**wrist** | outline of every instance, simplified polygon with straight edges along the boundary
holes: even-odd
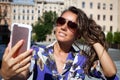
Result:
[[[97,42],[95,43],[91,46],[95,47],[102,44],[99,43]]]
[[[5,80],[9,80],[9,78],[8,75],[7,77],[5,73],[1,68],[0,71],[0,77]]]

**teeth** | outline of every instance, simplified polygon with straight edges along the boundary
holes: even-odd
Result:
[[[60,36],[65,36],[65,34],[64,33],[60,33],[59,32]]]

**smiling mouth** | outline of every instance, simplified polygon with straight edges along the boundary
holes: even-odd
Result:
[[[61,32],[59,32],[59,34],[60,36],[65,37],[67,35]]]

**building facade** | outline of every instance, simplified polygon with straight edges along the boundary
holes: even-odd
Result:
[[[39,17],[41,17],[45,11],[55,11],[58,15],[59,16],[63,10],[69,7],[70,6],[75,6],[81,9],[86,13],[88,17],[93,19],[95,20],[97,24],[101,26],[103,31],[106,33],[110,31],[113,32],[120,31],[120,7],[119,9],[120,0],[10,0],[12,1],[9,10],[11,11],[9,16],[7,17],[10,17],[10,23],[16,23],[14,22],[26,24],[32,25],[30,24],[35,24]],[[48,39],[45,40],[48,41],[54,40],[53,38],[48,36]],[[6,2],[6,0],[1,0],[4,1]]]
[[[108,31],[114,32],[118,30],[118,22],[119,24],[118,19],[118,14],[119,14],[118,10],[119,6],[118,8],[119,4],[117,3],[120,2],[120,0],[99,0],[101,1],[97,0],[65,0],[65,6],[66,8],[70,6],[75,6],[81,9],[86,13],[88,17],[93,19],[98,23],[96,24],[100,25],[105,33],[110,32]]]
[[[11,4],[10,0],[0,0],[0,25],[9,24],[7,25],[11,24],[11,14],[10,16],[11,12],[11,7],[10,2]]]
[[[38,17],[42,16],[45,11],[51,11],[55,12],[59,15],[64,9],[64,0],[35,0],[35,2],[38,14]]]
[[[105,34],[107,34],[107,32],[113,32],[113,33],[117,31],[120,31],[119,28],[120,30],[120,15],[119,17],[120,13],[120,8],[118,7],[120,2],[120,0],[99,0],[101,1],[97,0],[64,0],[64,9],[68,8],[70,6],[75,6],[81,9],[86,13],[88,17],[93,19],[95,20],[97,24],[101,26],[103,31],[104,31]],[[61,10],[60,12],[57,14],[61,14]]]
[[[9,30],[9,26],[11,23],[11,14],[10,16],[11,12],[11,4],[10,6],[11,0],[0,0],[0,45],[3,44],[5,45],[6,44],[9,42],[9,37],[10,31]]]
[[[118,7],[118,30],[120,33],[120,7]],[[118,0],[118,5],[120,5],[120,0]]]
[[[19,23],[31,25],[35,23],[35,21],[37,21],[36,17],[38,17],[34,14],[36,14],[35,11],[35,5],[33,1],[31,0],[13,0],[13,2],[11,4],[11,9],[12,7],[11,14],[11,22],[14,23]]]

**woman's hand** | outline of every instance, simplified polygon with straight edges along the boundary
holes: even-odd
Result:
[[[14,58],[13,59],[13,55],[17,53],[18,49],[20,49],[21,45],[22,47],[23,41],[24,40],[20,40],[10,51],[10,46],[7,47],[3,56],[1,69],[0,72],[0,73],[3,78],[9,80],[7,79],[11,79],[14,80],[11,78],[19,78],[17,80],[21,79],[22,78],[27,78],[27,76],[29,69],[28,71],[30,64],[31,57],[32,53],[32,50],[31,49],[22,53],[16,57]]]

